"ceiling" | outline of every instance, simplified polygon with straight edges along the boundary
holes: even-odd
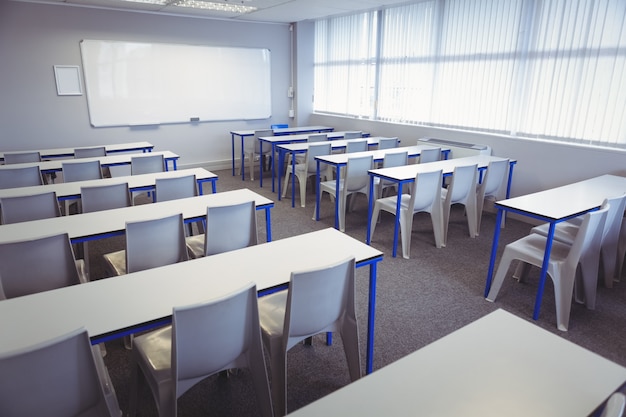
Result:
[[[164,4],[151,4],[146,2],[149,0],[136,0],[132,1],[124,0],[13,0],[21,1],[70,6],[96,7],[110,9],[134,11],[163,14],[245,21],[272,22],[277,23],[291,23],[306,20],[323,18],[328,16],[378,8],[391,5],[407,3],[407,0],[192,0],[197,4],[204,1],[234,6],[238,5],[256,7],[258,10],[242,13],[231,11],[220,11],[178,6],[174,4],[183,0],[161,0]]]

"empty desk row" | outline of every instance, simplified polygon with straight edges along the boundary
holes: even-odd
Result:
[[[150,143],[145,141],[141,142],[137,142],[85,147],[63,148],[42,149],[30,151],[22,151],[0,152],[0,162],[5,162],[5,154],[12,154],[30,152],[37,152],[42,160],[58,158],[79,158],[93,156],[102,156],[116,153],[131,152],[151,152],[155,146]]]

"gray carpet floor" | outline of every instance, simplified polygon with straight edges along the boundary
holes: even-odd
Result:
[[[413,226],[410,259],[392,258],[393,216],[384,213],[372,239],[372,245],[385,253],[378,267],[374,368],[379,369],[493,311],[502,308],[547,330],[626,367],[626,282],[616,283],[611,290],[599,285],[596,310],[588,310],[583,305],[573,304],[568,332],[557,331],[552,281],[547,282],[540,318],[534,322],[532,315],[539,273],[539,269],[532,269],[528,279],[521,284],[508,277],[495,303],[485,301],[483,294],[495,224],[495,213],[484,212],[480,234],[477,238],[469,238],[463,207],[454,207],[451,214],[447,247],[436,249],[429,216],[422,213],[416,215]],[[335,336],[333,346],[326,346],[324,337],[320,335],[314,338],[312,346],[298,345],[288,353],[288,411],[293,411],[350,383],[340,338]],[[253,416],[258,414],[248,372],[241,370],[226,376],[213,376],[194,387],[178,400],[179,416]],[[271,192],[271,182],[265,177],[264,187],[260,189],[258,181],[242,180],[240,176],[233,177],[230,170],[218,171],[217,192],[240,188],[249,188],[275,201],[275,206],[271,210],[273,240],[334,226],[334,204],[326,195],[322,201],[320,222],[312,220],[315,197],[313,183],[308,186],[306,207],[302,209],[296,196],[296,207],[292,209],[290,198],[278,201],[278,195]],[[107,342],[107,363],[122,411],[127,411],[130,379],[130,352],[124,349],[121,339]],[[368,268],[357,269],[357,311],[360,329],[360,343],[364,365],[367,322]],[[367,199],[358,195],[353,212],[347,213],[346,234],[365,242],[367,222]],[[101,258],[103,253],[123,248],[123,237],[92,242],[90,250],[92,280],[106,277]],[[500,237],[499,254],[506,244],[526,235],[532,226],[519,220],[508,219]],[[140,416],[156,416],[156,409],[148,389],[144,387],[141,392]],[[258,214],[259,240],[266,241],[264,216]],[[428,378],[428,375],[415,375],[415,378]],[[115,300],[111,300],[111,309],[115,308]],[[144,196],[140,201],[150,203]]]

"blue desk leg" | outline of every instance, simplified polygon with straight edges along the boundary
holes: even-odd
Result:
[[[542,267],[541,275],[534,308],[533,317],[534,320],[537,320],[539,316],[540,310],[544,289],[551,252],[551,248],[555,229],[555,223],[551,221],[548,234],[546,241],[546,245]]]
[[[283,167],[284,163],[284,156],[285,152],[281,147],[278,151],[278,165]],[[279,171],[277,180],[278,186],[278,198],[279,202],[281,200],[282,192],[281,193],[282,188],[282,184],[280,172]]]
[[[373,369],[374,343],[375,315],[376,293],[377,267],[377,261],[370,264],[369,298],[368,315],[368,334],[366,360],[366,374],[372,373]]]
[[[316,201],[315,216],[315,220],[319,222],[319,217],[320,195],[320,162],[318,159],[316,162]]]
[[[266,226],[267,242],[271,242],[272,241],[271,224],[271,220],[270,207],[266,207],[265,209],[266,219]]]
[[[373,206],[374,182],[374,175],[370,174],[369,196],[368,203],[368,221],[367,226],[366,243],[369,245],[371,242],[371,226]]]
[[[336,168],[336,185],[335,194],[336,192],[335,201],[335,228],[339,230],[340,229],[339,224],[339,207],[341,199],[340,194],[340,179],[341,165],[337,165]],[[345,214],[346,207],[343,207],[344,212]]]
[[[392,257],[393,255],[394,259],[397,255],[397,248],[399,231],[399,227],[401,207],[401,200],[403,183],[400,181],[398,184],[398,188],[396,208],[396,213],[394,227],[394,237]]]
[[[295,206],[295,180],[296,176],[295,175],[296,157],[296,153],[292,151],[291,156],[291,204],[293,209]]]
[[[490,261],[484,294],[484,297],[487,297],[491,286],[494,271],[495,261],[497,255],[497,251],[500,231],[500,227],[495,227],[494,232],[494,237],[493,237]],[[503,214],[503,210],[498,207],[497,212],[496,225],[500,224]]]
[[[263,141],[257,138],[254,138],[259,141],[260,156],[259,165],[259,176],[260,186],[262,189],[263,185],[263,167],[264,169],[263,162]]]
[[[213,180],[211,182],[212,189],[212,193],[215,194],[217,192],[216,187],[216,181],[217,179]]]
[[[231,135],[231,147],[232,167],[232,176],[235,176],[235,141],[234,136],[235,136],[232,132]]]
[[[242,181],[245,180],[245,166],[244,161],[245,157],[244,150],[244,137],[242,134],[241,139],[241,163],[240,161],[241,171]],[[253,160],[251,163],[251,169],[253,169]]]

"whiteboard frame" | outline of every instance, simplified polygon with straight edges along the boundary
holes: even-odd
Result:
[[[82,92],[79,66],[75,65],[54,65],[54,72],[57,91],[57,95],[61,96],[68,95],[82,95]]]

